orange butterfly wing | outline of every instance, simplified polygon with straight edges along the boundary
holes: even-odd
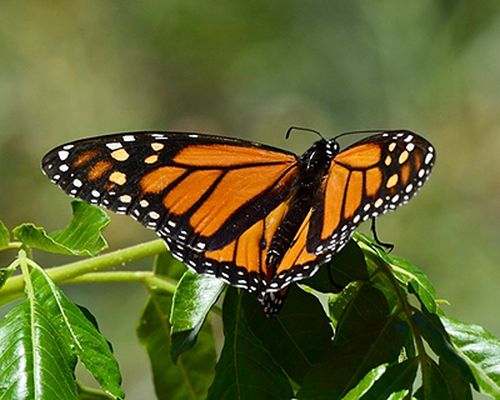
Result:
[[[137,132],[86,139],[60,146],[47,154],[42,161],[43,171],[68,194],[108,208],[119,213],[129,214],[147,227],[155,229],[160,236],[174,242],[181,249],[187,247],[198,252],[220,248],[232,242],[247,229],[268,214],[288,197],[296,179],[297,159],[295,155],[275,148],[241,140],[208,135],[161,132],[142,133]],[[177,257],[184,258],[184,251],[179,251]]]
[[[429,176],[435,159],[435,150],[428,141],[412,132],[400,131],[375,135],[356,143],[335,156],[319,190],[313,211],[307,243],[307,249],[311,252],[318,254],[337,252],[346,244],[355,228],[362,222],[395,209],[413,197]]]

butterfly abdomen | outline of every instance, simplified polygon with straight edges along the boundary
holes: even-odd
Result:
[[[291,246],[305,218],[309,212],[315,199],[315,194],[321,184],[324,176],[329,167],[334,154],[329,151],[328,142],[321,140],[317,142],[302,155],[299,160],[299,178],[291,195],[290,206],[271,242],[266,258],[266,262],[269,273],[273,275],[286,252]]]

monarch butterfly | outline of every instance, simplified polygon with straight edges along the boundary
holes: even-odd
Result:
[[[414,195],[427,179],[435,159],[435,150],[428,141],[410,130],[380,131],[341,150],[336,139],[319,139],[300,157],[288,151],[257,143],[226,137],[194,133],[164,132],[135,132],[114,134],[75,141],[53,149],[43,158],[42,167],[46,175],[68,194],[105,207],[118,213],[129,215],[157,233],[164,241],[172,254],[199,273],[213,275],[235,286],[257,293],[267,315],[279,312],[288,284],[311,276],[347,243],[356,227],[365,220],[376,217],[405,203]]]

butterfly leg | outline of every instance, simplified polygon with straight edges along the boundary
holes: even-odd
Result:
[[[376,218],[374,217],[372,218],[371,219],[371,229],[373,236],[375,242],[380,246],[384,248],[387,252],[391,252],[394,248],[394,244],[388,243],[383,242],[379,240],[376,230]]]

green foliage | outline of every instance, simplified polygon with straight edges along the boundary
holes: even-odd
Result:
[[[293,395],[292,388],[285,373],[279,367],[249,327],[242,305],[242,298],[235,289],[229,288],[225,296],[223,316],[225,341],[220,358],[217,364],[215,378],[208,395],[207,400],[231,400],[235,399],[248,400],[260,399],[265,400],[284,400],[291,399]]]
[[[294,397],[303,400],[339,399],[348,400],[402,399],[406,398],[470,400],[474,389],[495,398],[500,398],[500,341],[482,328],[446,317],[436,302],[434,288],[424,273],[409,261],[387,254],[369,238],[359,234],[311,279],[290,287],[283,309],[274,318],[266,318],[254,295],[228,287],[223,301],[221,322],[218,301],[226,285],[218,280],[188,271],[155,241],[59,267],[43,270],[25,254],[32,248],[63,254],[95,254],[106,246],[101,231],[109,221],[103,212],[81,202],[73,202],[74,218],[65,230],[48,235],[44,229],[25,224],[13,230],[20,243],[10,241],[10,233],[0,224],[0,250],[20,248],[17,259],[0,271],[0,301],[6,302],[25,290],[25,298],[8,313],[0,324],[0,396],[5,399],[54,398],[56,389],[64,399],[89,399],[122,398],[120,373],[107,341],[97,329],[97,322],[87,310],[72,303],[55,284],[59,282],[137,281],[144,284],[149,296],[137,329],[138,337],[149,355],[157,399],[259,399],[288,400]],[[153,271],[126,271],[106,272],[102,270],[156,253]],[[99,384],[100,389],[82,387],[75,378],[74,369],[79,360]],[[223,322],[224,342],[219,356],[213,326]],[[22,274],[10,276],[20,266]]]
[[[3,248],[7,247],[10,241],[10,234],[8,229],[2,221],[0,219],[0,249]]]
[[[67,254],[79,256],[95,256],[106,248],[107,244],[104,238],[100,233],[109,223],[109,218],[105,212],[99,208],[93,207],[82,201],[78,200],[72,201],[73,217],[68,227],[63,230],[47,234],[44,228],[38,227],[30,223],[20,225],[13,230],[14,237],[30,248],[36,248],[50,253]]]
[[[172,305],[172,293],[151,291],[150,295],[140,320],[137,332],[139,339],[148,352],[152,368],[156,394],[158,399],[197,399],[204,398],[212,380],[216,359],[213,334],[208,323],[204,325],[196,322],[197,331],[191,347],[195,346],[190,353],[176,354],[175,360],[171,357],[173,342],[173,338],[171,338],[172,326],[170,322]],[[162,254],[156,258],[154,270],[155,274],[164,276],[177,275],[176,266],[168,256]],[[204,322],[206,314],[201,318]],[[193,344],[198,337],[196,345]]]

